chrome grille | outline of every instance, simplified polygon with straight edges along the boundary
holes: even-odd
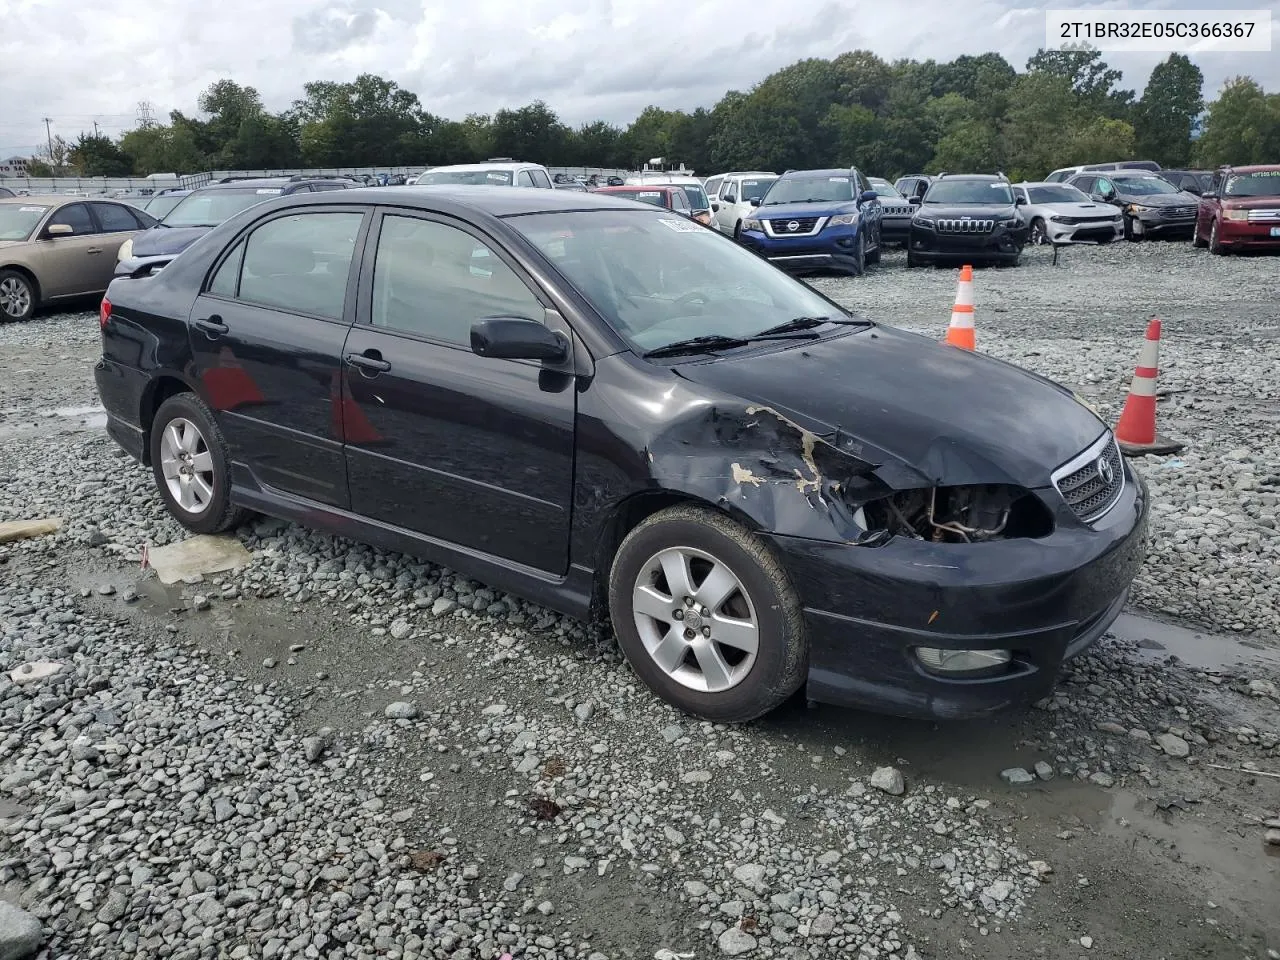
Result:
[[[1170,219],[1175,219],[1190,218],[1195,216],[1197,212],[1196,208],[1192,206],[1187,206],[1183,207],[1174,207],[1164,208],[1161,212],[1162,217]]]
[[[1248,222],[1280,222],[1280,208],[1274,209],[1253,209],[1248,211]]]
[[[914,208],[909,205],[896,205],[892,206],[883,206],[883,216],[889,218],[911,217],[914,212]]]
[[[817,217],[774,219],[767,221],[771,226],[774,233],[778,235],[786,235],[791,233],[802,234],[812,232],[817,222]],[[796,225],[793,230],[792,224]]]
[[[936,222],[936,230],[941,233],[990,233],[995,229],[995,220],[957,219],[941,219]]]
[[[1125,484],[1123,458],[1113,435],[1108,432],[1087,450],[1057,470],[1052,477],[1054,485],[1075,515],[1085,522],[1095,521],[1109,511],[1119,499]]]

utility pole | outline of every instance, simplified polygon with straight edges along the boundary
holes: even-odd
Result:
[[[93,121],[94,133],[96,139],[99,135],[99,125],[97,121]]]
[[[53,161],[53,154],[50,123],[51,125],[51,118],[46,117],[42,119],[46,126],[47,144],[50,163]]]

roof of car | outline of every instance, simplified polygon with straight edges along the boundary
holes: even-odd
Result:
[[[1244,174],[1262,172],[1270,172],[1280,169],[1280,164],[1257,164],[1253,165],[1231,166],[1225,166],[1221,169],[1239,174]]]
[[[271,177],[235,179],[210,183],[198,188],[199,190],[216,189],[254,188],[283,187],[292,183],[309,182],[311,178],[307,178],[303,180],[294,180],[289,177]],[[323,178],[313,178],[318,180]]]
[[[434,166],[423,173],[427,174],[443,171],[451,171],[464,172],[500,169],[515,170],[530,167],[542,167],[534,162],[518,161],[502,158],[492,160],[472,163]]]
[[[964,181],[1007,182],[1006,178],[1000,175],[986,174],[948,174],[944,179],[948,181]]]
[[[0,203],[41,205],[42,206],[60,206],[80,202],[109,202],[118,203],[122,201],[116,198],[67,195],[37,194],[33,195],[8,197],[0,197]]]
[[[782,177],[798,177],[802,176],[813,177],[819,176],[838,177],[847,177],[851,175],[851,169],[847,167],[843,168],[818,169],[796,170],[790,170],[783,174]]]
[[[356,188],[338,192],[296,194],[287,199],[292,204],[332,205],[337,202],[413,206],[436,210],[471,210],[498,217],[541,213],[601,209],[636,210],[635,201],[596,192],[584,192],[522,187],[498,187],[479,185],[414,185],[388,192],[385,188]]]
[[[599,193],[611,193],[640,191],[653,192],[682,190],[684,185],[678,184],[636,183],[637,184],[616,185],[597,188],[594,192]]]

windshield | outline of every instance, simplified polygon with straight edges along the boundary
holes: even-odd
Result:
[[[1280,169],[1228,176],[1223,191],[1224,196],[1239,197],[1263,197],[1280,196]]]
[[[496,169],[480,169],[476,170],[464,170],[428,172],[421,175],[416,185],[441,185],[446,184],[511,186],[513,181],[511,171]]]
[[[626,189],[612,189],[608,191],[609,195],[635,200],[661,207],[667,207],[667,192],[663,191],[637,187]]]
[[[1013,204],[1012,191],[1007,183],[999,181],[983,181],[939,180],[931,185],[923,199],[924,204]]]
[[[216,226],[238,213],[256,204],[280,195],[282,188],[264,188],[212,189],[205,191],[198,191],[182,198],[162,220],[164,226],[173,228],[194,227],[211,227]]]
[[[775,325],[802,316],[848,317],[842,309],[732,240],[682,217],[657,212],[602,210],[515,216],[506,221],[530,240],[629,343],[642,352],[698,336],[748,337]]]
[[[899,200],[905,199],[903,195],[887,182],[883,181],[870,180],[869,182],[872,188],[880,197]]]
[[[741,194],[737,199],[741,202],[750,200],[754,198],[763,198],[772,184],[776,182],[776,178],[753,178],[741,180]]]
[[[693,183],[648,183],[647,186],[673,186],[678,187],[684,191],[689,202],[692,210],[709,210],[709,203],[706,194],[700,185]]]
[[[48,210],[48,206],[14,203],[0,203],[0,241],[22,241],[28,238],[37,224]]]
[[[147,212],[156,217],[163,219],[184,197],[181,195],[166,195],[160,197],[154,198],[147,202],[143,208]]]
[[[1154,176],[1145,176],[1141,177],[1112,177],[1118,191],[1131,195],[1142,195],[1175,194],[1180,192],[1177,188],[1162,178]]]
[[[1030,204],[1042,204],[1088,202],[1089,197],[1073,185],[1064,184],[1060,185],[1027,188],[1028,197]]]
[[[777,180],[767,193],[762,205],[768,206],[792,203],[853,201],[853,188],[851,179],[846,176],[821,176],[819,177],[790,177]]]

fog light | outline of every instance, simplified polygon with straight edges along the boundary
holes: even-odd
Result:
[[[1011,651],[1002,649],[978,650],[948,649],[918,647],[915,652],[920,664],[931,672],[953,677],[970,676],[1000,672],[1011,660]]]

